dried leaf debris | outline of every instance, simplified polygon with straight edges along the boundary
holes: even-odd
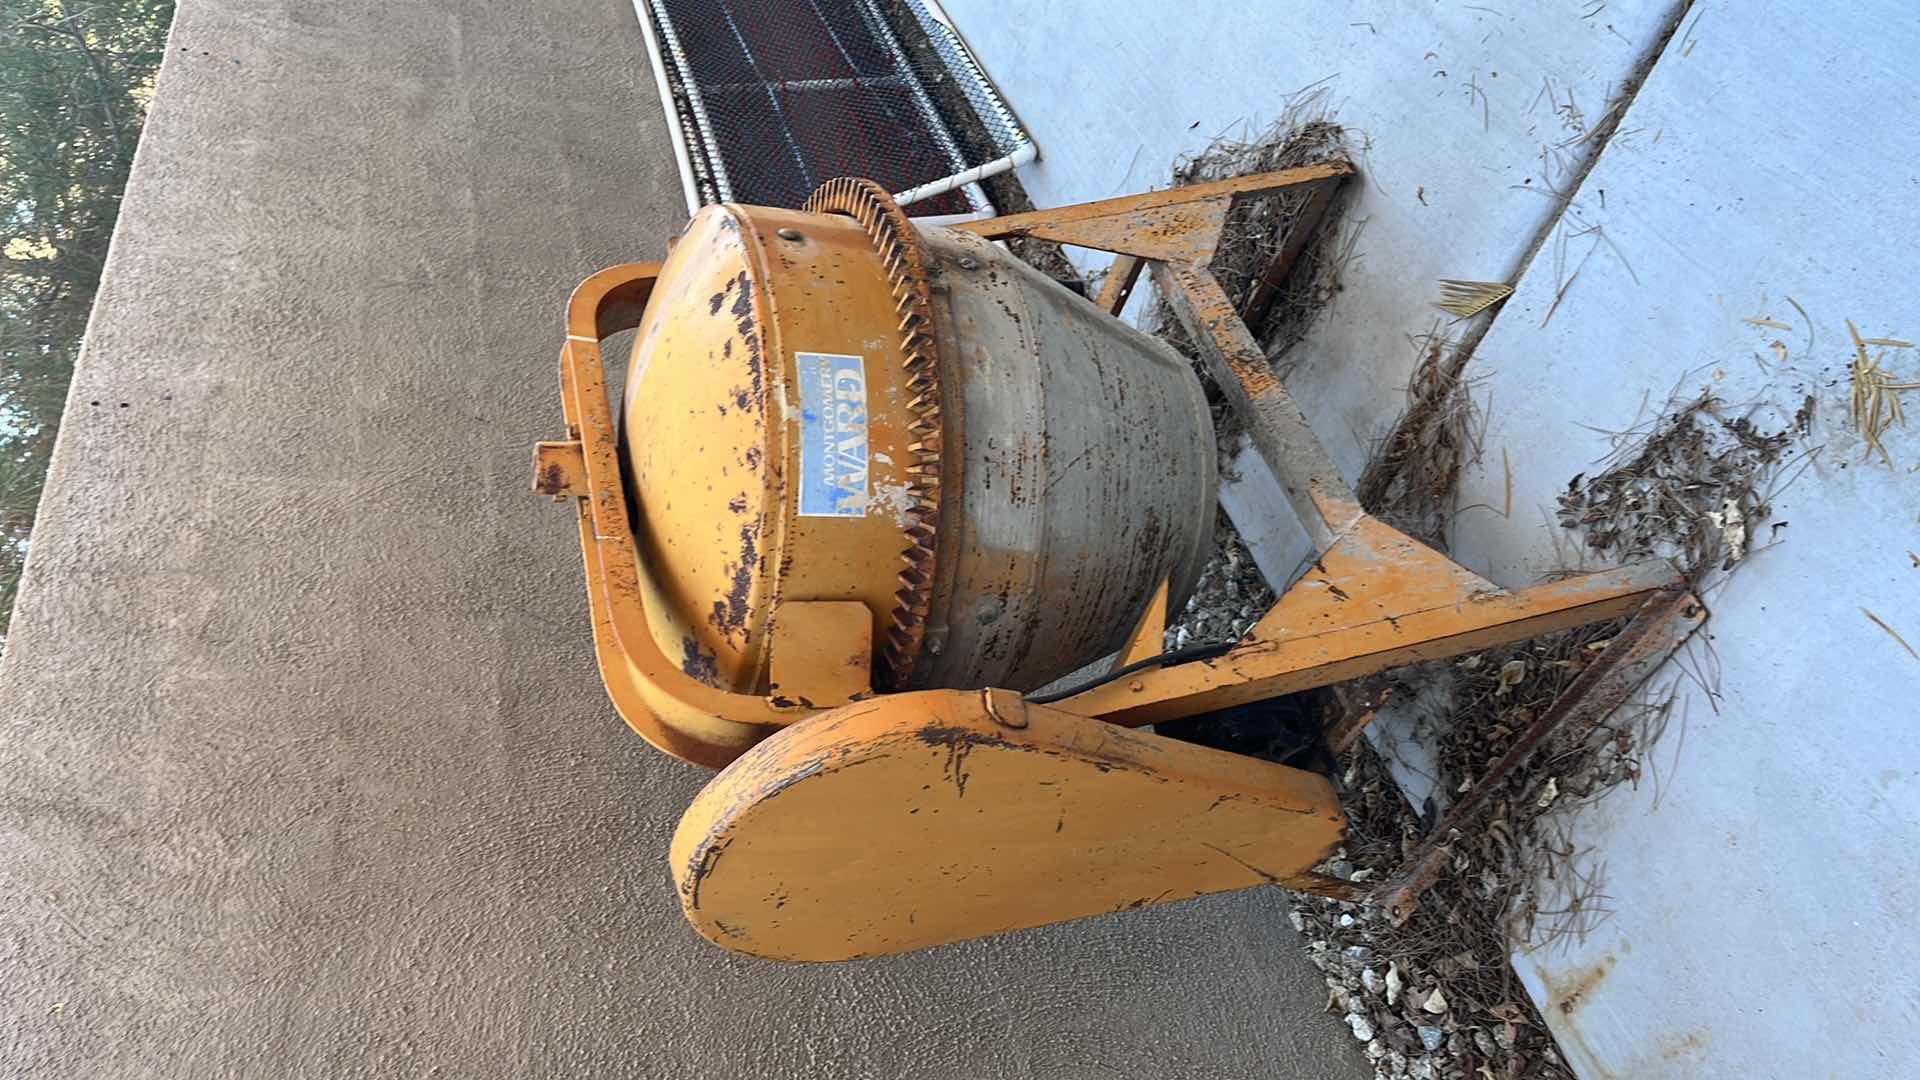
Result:
[[[1672,558],[1692,580],[1731,567],[1749,552],[1755,527],[1770,517],[1773,476],[1788,459],[1790,449],[1809,432],[1816,404],[1810,395],[1784,427],[1768,433],[1756,423],[1757,408],[1735,411],[1712,393],[1704,392],[1672,404],[1648,423],[1614,436],[1614,449],[1595,472],[1576,475],[1558,499],[1560,525],[1580,533],[1588,550],[1623,562],[1651,558]]]
[[[1564,737],[1507,778],[1479,828],[1452,841],[1447,864],[1410,919],[1400,927],[1362,906],[1295,894],[1290,915],[1329,988],[1328,1007],[1363,1045],[1380,1078],[1567,1080],[1571,1073],[1508,958],[1514,946],[1543,947],[1591,932],[1610,915],[1603,865],[1571,839],[1578,813],[1615,785],[1666,784],[1652,749],[1674,717],[1676,686],[1648,687],[1577,741]],[[1613,439],[1610,454],[1571,482],[1560,500],[1560,522],[1572,536],[1570,567],[1585,553],[1613,562],[1669,557],[1697,586],[1740,565],[1766,530],[1773,500],[1803,459],[1816,403],[1808,397],[1793,415],[1768,423],[1765,408],[1733,405],[1705,392],[1675,398]],[[1382,676],[1439,703],[1432,735],[1441,794],[1469,790],[1624,628],[1623,621],[1586,627]],[[1444,549],[1460,467],[1480,457],[1485,422],[1454,346],[1438,328],[1415,344],[1422,351],[1402,418],[1356,485],[1362,501],[1374,515]],[[1395,872],[1443,808],[1413,809],[1369,741],[1360,738],[1340,759],[1335,774],[1350,825],[1347,844],[1322,871],[1350,881],[1380,880]],[[1213,558],[1184,616],[1168,630],[1168,647],[1238,636],[1265,612],[1273,597],[1231,526],[1222,522]],[[1330,693],[1316,707],[1338,709]]]
[[[1449,524],[1457,511],[1455,495],[1460,468],[1480,460],[1483,450],[1484,414],[1475,401],[1473,384],[1463,375],[1464,362],[1454,342],[1437,327],[1412,342],[1420,354],[1405,391],[1408,404],[1387,440],[1378,448],[1361,475],[1355,493],[1382,521],[1436,548],[1445,549]]]
[[[1371,1034],[1366,1049],[1381,1077],[1564,1079],[1572,1076],[1507,957],[1516,943],[1540,946],[1589,931],[1609,914],[1601,876],[1567,837],[1578,810],[1618,783],[1661,782],[1648,752],[1671,716],[1671,693],[1661,690],[1626,705],[1575,745],[1556,745],[1508,779],[1479,830],[1454,838],[1449,862],[1407,923],[1396,928],[1380,914],[1351,904],[1300,895],[1292,897],[1292,920],[1307,939],[1310,955],[1325,977],[1336,1008],[1351,1029],[1357,1016]],[[1436,736],[1441,791],[1468,788],[1506,753],[1513,741],[1608,645],[1623,623],[1592,626],[1405,671],[1396,678],[1444,688],[1445,713]],[[1424,815],[1410,808],[1379,754],[1362,738],[1346,758],[1337,784],[1350,821],[1348,843],[1324,871],[1350,881],[1376,880],[1393,872],[1424,837],[1438,811]]]
[[[1678,682],[1646,688],[1577,740],[1565,736],[1505,780],[1480,828],[1451,840],[1448,864],[1404,926],[1358,905],[1295,894],[1290,915],[1329,988],[1328,1007],[1363,1045],[1380,1078],[1559,1080],[1573,1076],[1509,960],[1514,947],[1549,948],[1563,938],[1585,936],[1610,916],[1605,864],[1575,844],[1572,825],[1581,811],[1616,785],[1667,784],[1653,749],[1675,716]],[[1571,481],[1559,500],[1559,523],[1572,535],[1566,573],[1592,555],[1609,562],[1666,557],[1701,590],[1737,567],[1768,537],[1773,500],[1818,450],[1806,450],[1817,402],[1807,395],[1790,417],[1766,404],[1736,405],[1703,390],[1675,397],[1612,439],[1611,453]],[[1390,683],[1422,685],[1442,704],[1433,729],[1440,794],[1468,791],[1626,626],[1622,619],[1381,676]],[[1408,386],[1408,408],[1355,487],[1368,511],[1444,551],[1448,523],[1461,511],[1454,493],[1460,467],[1481,458],[1485,419],[1457,348],[1438,327],[1415,343],[1422,355]],[[1322,871],[1355,883],[1388,877],[1423,838],[1444,807],[1411,808],[1373,745],[1360,738],[1339,758],[1335,777],[1349,818],[1349,842]],[[1239,635],[1263,614],[1273,598],[1232,528],[1223,521],[1215,555],[1188,610],[1168,632],[1168,647]],[[1885,375],[1884,355],[1859,363],[1866,350],[1911,347],[1897,338],[1864,338],[1855,333],[1857,416],[1897,424],[1904,414],[1887,400],[1912,386]],[[1905,650],[1914,650],[1884,619],[1862,611]],[[1339,701],[1327,693],[1314,706],[1338,721]],[[1691,670],[1684,676],[1710,683],[1711,673]],[[1756,327],[1793,330],[1759,317]]]
[[[1204,151],[1175,164],[1171,186],[1182,186],[1333,161],[1348,161],[1364,149],[1364,141],[1334,120],[1323,88],[1296,95],[1279,118],[1257,136],[1216,138]],[[1335,196],[1316,235],[1301,249],[1278,292],[1250,327],[1269,359],[1278,362],[1302,337],[1339,292],[1342,273],[1354,256],[1359,224],[1343,221],[1343,196]],[[1237,199],[1226,220],[1211,268],[1236,306],[1243,307],[1285,248],[1309,196],[1293,190]],[[1190,357],[1195,354],[1165,300],[1159,300],[1147,321],[1151,330]]]

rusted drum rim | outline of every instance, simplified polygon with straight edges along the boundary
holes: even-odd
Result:
[[[909,377],[912,444],[906,529],[899,588],[881,653],[886,684],[899,688],[909,679],[924,639],[932,601],[936,539],[941,509],[943,441],[942,400],[928,283],[916,230],[886,190],[869,180],[840,177],[820,186],[802,206],[806,212],[848,215],[861,224],[879,256],[895,303],[903,366]]]

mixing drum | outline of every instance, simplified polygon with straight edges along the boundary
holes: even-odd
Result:
[[[1214,439],[1206,399],[1186,360],[985,240],[939,227],[915,227],[870,183],[836,181],[801,211],[719,204],[697,213],[661,268],[633,347],[621,440],[635,532],[651,595],[649,622],[659,647],[701,681],[738,693],[779,693],[769,674],[782,607],[793,602],[858,600],[872,611],[880,686],[1033,689],[1120,648],[1163,581],[1180,603],[1208,551],[1215,503]]]

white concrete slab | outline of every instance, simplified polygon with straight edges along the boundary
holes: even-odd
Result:
[[[1523,585],[1554,560],[1553,496],[1608,449],[1604,437],[1580,426],[1627,427],[1649,390],[1654,408],[1673,386],[1712,385],[1726,400],[1773,399],[1791,414],[1807,392],[1818,395],[1818,463],[1777,499],[1775,520],[1792,523],[1714,598],[1710,648],[1719,668],[1719,701],[1683,681],[1684,722],[1659,747],[1662,788],[1619,789],[1579,819],[1578,841],[1605,862],[1612,917],[1582,944],[1518,959],[1523,976],[1583,1077],[1909,1077],[1920,1051],[1920,936],[1915,935],[1920,833],[1920,662],[1862,612],[1868,608],[1920,647],[1920,430],[1888,437],[1898,468],[1863,461],[1861,439],[1848,429],[1848,317],[1867,335],[1920,336],[1911,262],[1920,234],[1920,135],[1911,65],[1920,37],[1910,6],[1885,0],[1828,9],[1817,19],[1788,7],[1717,1],[1698,5],[1641,92],[1569,214],[1569,231],[1600,225],[1606,238],[1543,327],[1560,287],[1593,239],[1572,240],[1564,267],[1544,256],[1526,277],[1473,362],[1496,396],[1487,439],[1491,467],[1468,479],[1461,503],[1504,500],[1503,446],[1513,461],[1514,520],[1470,514],[1454,538],[1461,560],[1505,585]],[[1920,379],[1920,352],[1905,350],[1889,366]],[[1791,332],[1748,324],[1751,315],[1792,324]],[[1773,339],[1790,348],[1787,364],[1773,362]]]
[[[1363,230],[1344,288],[1315,332],[1298,349],[1290,383],[1341,469],[1354,476],[1401,406],[1401,390],[1417,356],[1408,338],[1431,330],[1441,315],[1430,306],[1439,277],[1506,280],[1556,204],[1544,191],[1559,186],[1594,147],[1555,105],[1569,103],[1593,123],[1677,9],[1669,0],[1626,0],[1601,4],[1418,4],[1379,2],[1311,6],[1206,0],[1182,4],[944,0],[944,6],[1041,147],[1041,161],[1019,173],[1037,205],[1058,205],[1166,186],[1171,161],[1202,149],[1218,134],[1259,130],[1283,112],[1291,95],[1322,88],[1337,118],[1371,144],[1362,161],[1367,180],[1350,213]]]

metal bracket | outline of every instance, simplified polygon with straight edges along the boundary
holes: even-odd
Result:
[[[581,442],[575,441],[546,441],[535,443],[533,491],[559,499],[570,497],[586,497],[590,492],[584,451]]]
[[[982,691],[983,706],[988,717],[1001,726],[1014,729],[1028,728],[1028,704],[1023,696],[1015,692],[990,688]]]

